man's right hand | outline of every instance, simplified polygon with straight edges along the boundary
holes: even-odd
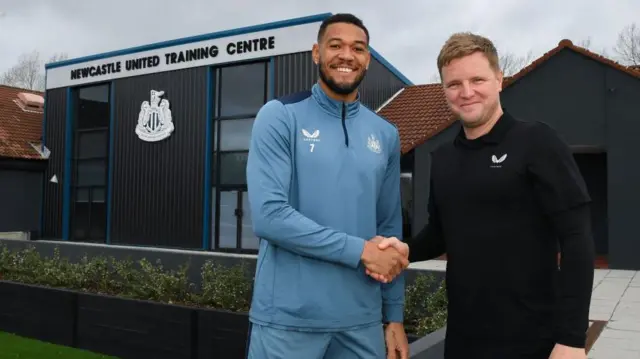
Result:
[[[394,248],[388,248],[384,250],[379,248],[379,244],[383,238],[381,237],[374,237],[371,241],[366,241],[363,252],[361,256],[361,260],[365,266],[368,273],[373,273],[377,274],[376,279],[386,283],[390,281],[408,266],[408,257]]]

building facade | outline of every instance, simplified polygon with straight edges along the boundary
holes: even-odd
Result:
[[[49,154],[44,148],[41,141],[43,108],[44,101],[41,92],[3,85],[0,86],[0,238],[14,238],[18,233],[29,234],[31,238],[38,235],[40,219],[40,201],[45,171]]]
[[[309,89],[317,80],[317,70],[311,59],[311,51],[321,21],[330,15],[329,13],[176,40],[50,64],[46,66],[46,82],[44,143],[51,152],[46,177],[58,176],[59,182],[44,184],[42,230],[44,238],[121,245],[238,252],[255,252],[257,248],[248,207],[245,171],[250,133],[255,115],[263,104],[271,99],[294,92]],[[372,64],[360,88],[363,104],[374,110],[401,88],[411,83],[372,48]]]
[[[622,65],[575,45],[570,40],[561,40],[557,46],[504,82],[501,97],[503,107],[519,119],[545,122],[555,129],[571,148],[575,160],[586,183],[591,199],[591,220],[597,258],[596,265],[616,269],[640,270],[640,242],[636,239],[638,232],[636,210],[640,209],[640,169],[632,163],[639,151],[635,142],[636,130],[640,130],[640,70]],[[427,206],[429,195],[429,185],[431,152],[438,147],[453,140],[460,130],[460,124],[448,109],[441,84],[408,86],[378,112],[399,127],[404,155],[405,189],[409,227],[407,233],[417,234],[428,222]]]

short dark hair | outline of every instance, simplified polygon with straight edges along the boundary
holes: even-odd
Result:
[[[361,19],[352,14],[346,13],[339,13],[330,16],[323,21],[320,26],[318,33],[317,41],[320,42],[328,26],[335,23],[348,23],[356,26],[360,28],[365,32],[367,44],[369,43],[369,34],[368,30]]]

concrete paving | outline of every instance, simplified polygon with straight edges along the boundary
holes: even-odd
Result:
[[[611,270],[596,270],[594,280],[594,288],[590,313],[590,319],[609,321],[589,353],[587,358],[594,359],[640,359],[640,273],[635,271]]]
[[[619,270],[596,269],[594,273],[594,281],[589,320],[606,321],[606,325],[588,354],[588,359],[640,359],[640,272]],[[446,261],[434,260],[412,263],[410,268],[440,271],[446,270]]]

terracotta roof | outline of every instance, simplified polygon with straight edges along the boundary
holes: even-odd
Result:
[[[448,127],[456,120],[448,107],[441,84],[437,83],[410,86],[406,87],[378,111],[379,115],[396,124],[400,132],[402,152],[403,154],[422,144],[432,137]],[[526,75],[554,55],[564,49],[569,49],[589,57],[594,60],[617,69],[640,79],[640,66],[625,66],[581,47],[574,45],[570,40],[564,39],[559,42],[558,46],[543,55],[511,77],[504,77],[503,88],[510,86]]]
[[[540,57],[527,66],[522,69],[507,80],[503,82],[503,88],[505,88],[516,82],[534,69],[542,63],[546,61],[553,56],[564,49],[569,49],[588,57],[603,64],[610,66],[635,77],[640,78],[640,71],[638,71],[632,66],[625,66],[608,58],[604,57],[585,48],[574,45],[569,39],[564,39],[559,42],[557,46]]]
[[[44,159],[31,143],[38,145],[41,143],[43,112],[38,110],[28,109],[24,110],[20,105],[19,94],[23,93],[42,96],[42,93],[8,86],[0,85],[0,157],[24,159]],[[38,99],[28,95],[23,100],[31,100]]]
[[[379,110],[378,114],[396,125],[399,130],[401,141],[401,148],[403,154],[409,151],[449,126],[455,119],[447,104],[441,84],[437,84],[415,85],[404,88],[399,94]]]

